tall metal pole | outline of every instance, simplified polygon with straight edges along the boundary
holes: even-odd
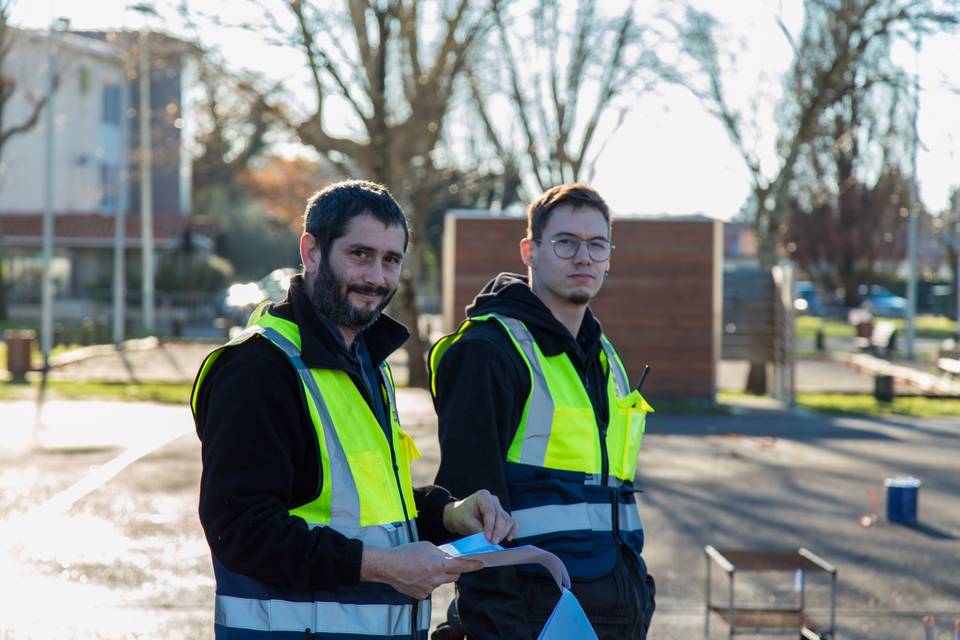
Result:
[[[142,298],[143,328],[148,333],[153,333],[155,325],[153,239],[152,162],[150,90],[150,68],[148,48],[149,35],[145,28],[140,30],[139,73],[140,172],[141,227],[142,247]]]
[[[120,98],[120,159],[118,180],[117,207],[115,218],[113,287],[113,343],[119,346],[125,338],[126,296],[125,262],[126,228],[126,216],[128,205],[129,175],[129,128],[130,124],[128,116],[129,101],[128,96],[129,86],[126,61],[124,61]]]
[[[957,257],[957,263],[955,277],[954,287],[956,290],[956,310],[955,333],[955,340],[960,341],[960,221],[957,221],[955,228],[954,245]]]
[[[914,359],[915,326],[917,294],[917,250],[918,220],[920,213],[920,202],[917,169],[917,157],[919,144],[918,125],[920,87],[919,82],[919,62],[921,41],[919,31],[915,40],[915,71],[914,80],[912,126],[913,143],[912,147],[911,188],[912,194],[910,210],[908,245],[909,272],[907,294],[908,303],[907,316],[906,356],[910,360]]]
[[[45,169],[44,208],[42,226],[43,277],[42,281],[41,316],[41,347],[45,372],[49,365],[49,359],[53,344],[53,288],[52,271],[54,222],[53,218],[54,176],[54,134],[55,120],[54,91],[56,83],[56,58],[55,31],[52,24],[48,34],[48,59],[47,63],[48,83],[48,94],[45,118],[46,129],[45,136]]]

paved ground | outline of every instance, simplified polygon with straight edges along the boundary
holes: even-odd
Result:
[[[797,416],[775,412],[751,412],[740,416],[652,417],[641,457],[641,508],[648,539],[646,557],[658,581],[658,610],[650,640],[686,640],[703,637],[704,545],[770,548],[807,546],[839,567],[838,638],[861,640],[920,638],[920,617],[934,614],[945,639],[947,624],[960,617],[960,485],[956,462],[960,433],[957,420],[864,419]],[[210,638],[213,584],[207,548],[195,516],[200,450],[186,407],[110,402],[48,402],[39,413],[33,401],[0,402],[0,588],[6,594],[0,612],[0,638]],[[58,368],[53,377],[84,379],[191,381],[199,361],[213,344],[184,341],[118,353],[111,350]],[[415,468],[417,482],[430,482],[438,461],[434,418],[429,398],[422,390],[400,390],[401,418],[425,454]],[[885,522],[883,479],[907,473],[922,479],[919,527],[909,528]],[[873,379],[841,364],[810,361],[799,366],[799,388],[870,391]],[[780,582],[738,580],[738,596],[767,601],[761,586],[784,598],[795,596],[789,576]],[[721,387],[739,388],[746,373],[741,364],[724,362],[720,373]],[[810,582],[807,602],[823,615],[824,587]],[[435,594],[435,621],[444,610],[452,590],[446,587]],[[866,529],[857,520],[875,508],[882,518]]]
[[[641,456],[641,507],[648,538],[646,557],[658,580],[659,608],[650,640],[686,640],[703,637],[704,545],[771,548],[807,546],[839,567],[838,637],[853,640],[919,638],[921,616],[935,615],[942,629],[960,615],[960,504],[956,458],[960,433],[955,420],[860,420],[759,413],[745,416],[661,417],[652,420]],[[49,402],[39,415],[33,402],[0,402],[3,437],[0,441],[0,587],[5,595],[0,621],[0,638],[209,638],[213,587],[206,546],[195,517],[199,449],[186,408],[112,402]],[[904,473],[922,478],[919,527],[909,528],[880,521],[866,529],[857,520],[871,511],[870,491],[874,489],[883,512],[883,478]],[[401,416],[425,454],[416,467],[417,482],[429,482],[437,463],[435,424],[428,397],[421,391],[400,392]],[[737,584],[742,596],[764,599],[756,587],[771,587],[781,597],[794,596],[789,575],[781,583]],[[815,613],[823,614],[824,588],[810,582],[808,600]],[[438,615],[443,610],[451,590],[436,593]]]
[[[192,382],[200,363],[205,355],[220,343],[214,341],[183,340],[158,342],[152,341],[133,342],[125,351],[100,347],[78,354],[86,357],[66,356],[50,376],[55,379],[98,380],[117,382]],[[850,366],[824,359],[806,359],[799,361],[797,369],[798,391],[825,391],[871,393],[873,389],[873,377]],[[743,390],[746,379],[748,364],[744,361],[721,361],[718,373],[718,388],[725,390]],[[396,353],[391,359],[398,383],[402,384],[406,378],[404,353]]]

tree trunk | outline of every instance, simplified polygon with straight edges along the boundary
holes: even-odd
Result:
[[[429,381],[426,366],[426,355],[428,346],[419,331],[419,310],[416,303],[416,292],[417,288],[416,279],[410,275],[405,275],[396,299],[398,319],[410,329],[411,336],[405,345],[408,363],[408,386],[416,388],[429,388]]]
[[[960,274],[957,263],[958,253],[956,248],[947,245],[946,250],[946,256],[951,274],[952,278],[953,289],[951,299],[951,308],[947,310],[946,314],[948,318],[952,319],[956,322],[960,320],[957,315],[958,305],[958,301],[960,301],[960,280],[957,279]],[[956,335],[957,339],[960,339],[960,335]]]
[[[1,248],[0,251],[0,322],[5,322],[8,318],[7,306],[6,287],[4,268],[4,256]]]

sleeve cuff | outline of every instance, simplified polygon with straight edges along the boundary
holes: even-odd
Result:
[[[457,534],[447,531],[443,525],[443,511],[447,504],[456,500],[445,488],[434,485],[415,488],[415,499],[418,512],[417,523],[418,531],[422,540],[426,540],[436,544],[443,544],[456,538]]]
[[[347,539],[345,543],[338,553],[337,569],[337,584],[341,584],[345,586],[350,586],[358,584],[360,580],[363,549],[363,543],[357,539]]]

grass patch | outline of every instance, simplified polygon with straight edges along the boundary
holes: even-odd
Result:
[[[732,412],[729,407],[719,403],[711,403],[707,401],[693,400],[652,399],[651,402],[655,410],[654,416],[659,415],[727,415]]]
[[[811,411],[827,414],[840,414],[866,416],[888,416],[893,415],[917,417],[941,417],[960,416],[960,398],[937,398],[918,396],[903,396],[895,397],[892,403],[880,403],[871,394],[805,393],[797,393],[796,403],[798,407]],[[747,404],[743,400],[756,397],[743,392],[731,391],[723,391],[718,394],[718,401],[736,405]]]
[[[850,414],[876,416],[895,415],[917,417],[937,417],[960,416],[960,399],[950,398],[933,398],[918,396],[905,396],[895,397],[892,403],[880,403],[870,394],[842,394],[802,393],[797,395],[797,405],[803,408],[821,413],[840,414]]]
[[[47,386],[48,397],[60,399],[105,400],[114,400],[186,405],[190,398],[191,385],[176,383],[145,383],[135,384],[96,382],[48,381]],[[8,383],[0,385],[0,399],[16,399],[33,398],[39,390],[39,381],[32,381],[27,384],[14,384]]]
[[[818,328],[823,324],[825,337],[853,337],[855,333],[854,326],[837,319],[827,319],[823,321],[819,318],[811,316],[797,316],[796,321],[796,335],[810,340],[814,339]],[[953,336],[957,330],[956,323],[945,316],[933,316],[925,315],[916,317],[915,325],[916,337],[942,340]],[[878,318],[876,320],[892,321],[902,334],[906,329],[906,319]]]
[[[811,340],[815,339],[816,333],[822,322],[824,333],[826,338],[837,337],[852,337],[856,334],[853,326],[835,319],[828,319],[823,321],[819,318],[811,316],[797,316],[795,326],[796,336]]]

